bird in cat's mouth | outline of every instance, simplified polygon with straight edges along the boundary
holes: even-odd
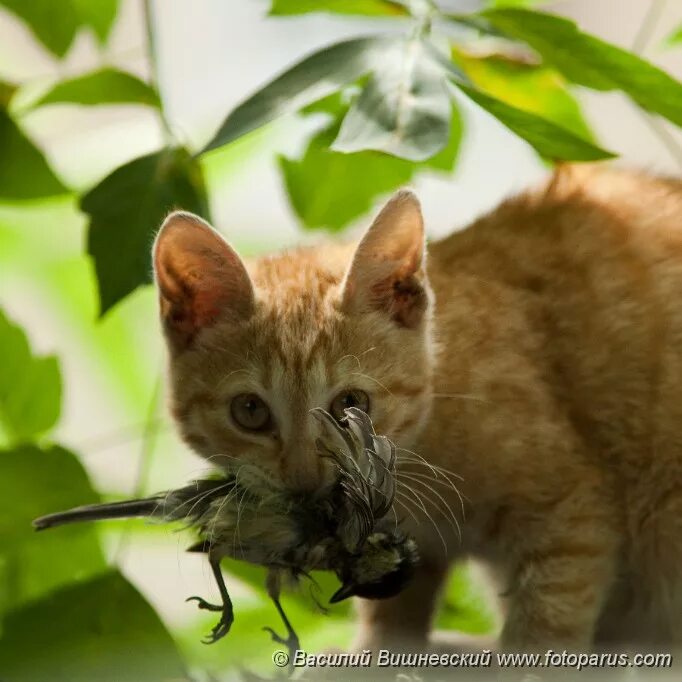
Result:
[[[34,526],[39,530],[77,521],[135,517],[146,517],[169,521],[183,521],[199,532],[200,541],[188,549],[207,553],[220,590],[222,605],[212,604],[199,597],[190,597],[200,608],[221,613],[221,618],[205,641],[213,643],[227,634],[234,619],[232,603],[220,570],[220,561],[224,556],[268,567],[267,589],[287,629],[287,637],[281,637],[267,627],[274,640],[294,650],[299,648],[298,639],[280,604],[279,598],[282,579],[288,576],[297,578],[315,570],[329,570],[336,573],[342,585],[329,600],[334,603],[354,595],[369,599],[388,598],[400,592],[410,580],[418,560],[416,544],[402,531],[394,506],[396,486],[396,447],[386,437],[376,435],[368,414],[356,408],[347,408],[342,424],[324,410],[312,410],[321,427],[322,436],[317,441],[319,455],[330,459],[336,472],[336,482],[324,497],[286,491],[258,493],[244,485],[237,469],[213,479],[198,480],[185,487],[147,498],[107,504],[89,505],[35,519]]]

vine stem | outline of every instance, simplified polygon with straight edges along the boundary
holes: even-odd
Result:
[[[152,457],[160,428],[160,424],[156,416],[160,401],[162,381],[160,371],[154,382],[148,406],[146,418],[142,432],[142,440],[132,497],[137,498],[141,497],[146,493],[151,467]],[[127,547],[129,542],[131,528],[130,521],[127,521],[121,532],[115,554],[115,563],[120,563]]]
[[[630,50],[636,54],[642,54],[648,44],[659,21],[667,0],[652,0],[651,4],[646,12],[634,39]]]
[[[164,112],[163,101],[161,94],[158,63],[158,55],[152,5],[152,0],[142,0],[143,4],[145,30],[147,38],[146,44],[151,84],[156,91],[159,97],[160,105],[157,111],[166,146],[172,146],[175,139],[169,122]]]
[[[642,55],[655,31],[664,9],[667,0],[653,0],[644,16],[641,24],[633,41],[631,50],[634,54]],[[637,111],[654,134],[660,141],[682,171],[682,147],[667,128],[665,123],[636,106]]]

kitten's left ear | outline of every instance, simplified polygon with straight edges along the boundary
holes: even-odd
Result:
[[[341,305],[345,311],[359,311],[370,309],[386,312],[400,327],[415,328],[420,324],[428,307],[429,297],[424,264],[425,256],[425,241],[423,220],[419,203],[415,195],[408,191],[400,191],[388,202],[374,221],[358,245],[343,285]]]

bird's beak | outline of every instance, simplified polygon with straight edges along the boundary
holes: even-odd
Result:
[[[329,600],[330,603],[336,603],[355,595],[355,586],[351,584],[345,584],[340,587],[332,596]]]

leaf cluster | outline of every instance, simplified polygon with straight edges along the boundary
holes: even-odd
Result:
[[[27,200],[68,191],[45,157],[21,129],[21,114],[45,106],[135,104],[156,109],[168,136],[167,148],[121,166],[82,198],[81,207],[89,219],[88,250],[94,261],[100,287],[100,310],[102,314],[149,279],[148,246],[163,215],[177,205],[209,216],[201,158],[286,115],[324,113],[300,155],[278,160],[289,203],[305,228],[340,230],[366,213],[380,196],[411,181],[417,174],[453,171],[471,107],[481,109],[526,141],[547,161],[593,161],[614,156],[597,144],[574,96],[574,87],[621,92],[646,111],[682,125],[682,85],[668,74],[639,57],[580,30],[572,21],[537,9],[533,0],[494,0],[478,13],[456,14],[443,11],[431,0],[272,0],[270,16],[281,17],[319,12],[385,18],[385,31],[352,38],[311,53],[262,86],[226,116],[221,126],[202,149],[191,152],[174,141],[157,87],[110,66],[56,83],[17,113],[12,106],[15,85],[0,85],[0,200]],[[105,42],[116,13],[116,0],[97,3],[69,0],[56,6],[48,0],[0,0],[0,4],[24,21],[52,54],[64,56],[78,30],[85,27]],[[679,38],[679,30],[670,36],[671,45]]]

